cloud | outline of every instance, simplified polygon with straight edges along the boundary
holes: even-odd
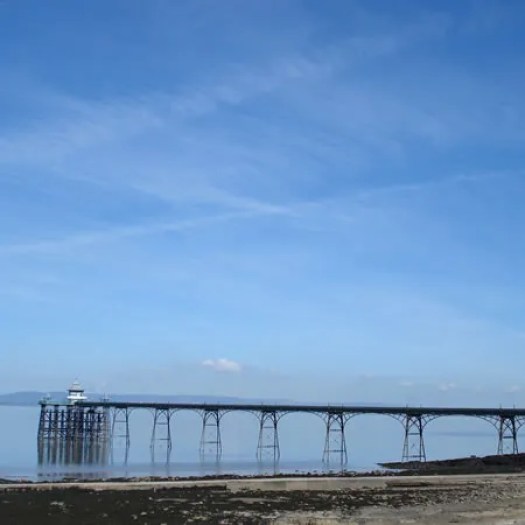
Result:
[[[26,165],[49,166],[54,168],[68,156],[80,150],[100,146],[101,144],[124,140],[154,127],[161,126],[163,121],[159,113],[152,108],[134,101],[111,100],[105,103],[90,103],[80,100],[73,101],[68,97],[64,97],[61,114],[36,122],[30,127],[23,130],[13,130],[11,134],[5,133],[0,140],[0,155],[2,163],[18,165],[22,164]],[[31,150],[31,155],[26,154]]]
[[[456,388],[456,384],[452,382],[446,382],[439,385],[438,386],[438,390],[441,392],[447,392],[455,389]]]
[[[75,233],[60,239],[38,240],[32,242],[0,246],[0,255],[13,255],[37,253],[48,254],[61,253],[79,247],[102,243],[110,243],[125,239],[187,230],[230,220],[250,217],[248,213],[226,213],[185,220],[162,222],[130,226],[120,226],[96,231]]]
[[[202,366],[213,369],[218,372],[238,373],[242,370],[242,366],[238,362],[224,358],[220,358],[218,359],[207,359],[202,362]]]
[[[275,91],[290,82],[326,74],[327,65],[299,56],[291,56],[260,67],[228,69],[222,75],[207,82],[191,86],[186,92],[152,93],[136,98],[110,100],[102,102],[93,102],[55,94],[54,99],[62,102],[52,115],[22,130],[16,128],[0,137],[0,164],[48,165],[55,169],[67,157],[82,150],[101,146],[108,143],[121,142],[148,131],[178,122],[194,119],[217,112],[220,108],[237,106],[252,98]]]

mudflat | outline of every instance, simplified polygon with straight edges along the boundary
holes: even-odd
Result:
[[[226,524],[332,524],[343,523],[364,525],[371,524],[430,524],[471,523],[491,525],[525,524],[525,474],[476,474],[397,477],[298,478],[171,481],[148,482],[144,481],[115,482],[10,484],[0,485],[0,521],[1,525],[20,524],[136,524],[149,525],[199,523]]]

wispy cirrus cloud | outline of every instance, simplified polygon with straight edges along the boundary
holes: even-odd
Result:
[[[177,92],[165,94],[153,93],[132,99],[109,100],[98,102],[83,100],[64,95],[62,113],[58,107],[59,95],[54,95],[54,111],[47,119],[41,120],[23,129],[6,130],[0,138],[0,164],[47,164],[54,166],[66,157],[84,149],[115,141],[121,141],[174,121],[196,118],[215,112],[222,106],[236,106],[261,94],[270,92],[291,81],[296,81],[321,74],[328,66],[300,57],[289,57],[255,69],[241,68],[224,73],[222,78],[215,78],[206,83]]]
[[[345,121],[345,134],[384,146],[403,128],[425,135],[443,134],[439,117],[421,111],[410,101],[397,101],[392,97],[385,99],[384,94],[374,94],[373,87],[352,82],[350,87],[344,77],[356,66],[394,54],[423,40],[442,35],[449,23],[447,17],[435,15],[409,24],[389,36],[379,33],[355,37],[339,42],[334,51],[330,46],[312,52],[280,58],[253,66],[230,66],[214,77],[171,93],[153,92],[132,99],[108,100],[100,102],[76,99],[64,94],[63,112],[58,107],[59,96],[54,96],[54,112],[46,119],[42,119],[23,129],[6,130],[0,140],[0,163],[27,165],[46,165],[74,178],[72,169],[60,170],[61,164],[76,153],[105,144],[118,143],[156,129],[182,125],[188,122],[220,111],[238,107],[249,101],[275,94],[293,104],[299,104],[308,90],[303,86],[314,87],[313,95],[330,92],[330,97],[320,96],[314,105],[308,97],[304,102],[311,108],[304,113],[308,118],[317,120],[319,112],[332,116],[331,128],[340,130],[342,117]],[[317,137],[305,147],[320,146]],[[99,178],[101,174],[92,174],[93,180]],[[339,111],[333,111],[332,105],[339,106]],[[265,127],[264,119],[256,123]],[[345,117],[348,112],[352,113],[351,118]]]
[[[148,236],[199,228],[208,226],[218,223],[243,218],[249,218],[249,213],[227,213],[184,220],[161,222],[131,226],[110,227],[90,232],[78,232],[58,239],[36,240],[23,243],[0,246],[0,255],[54,254],[62,253],[85,246],[108,243],[112,243],[126,239]]]

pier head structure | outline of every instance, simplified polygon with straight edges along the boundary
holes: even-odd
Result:
[[[518,454],[518,431],[525,422],[525,409],[511,408],[476,408],[328,405],[278,404],[236,404],[120,402],[107,400],[95,401],[79,397],[83,394],[72,388],[68,396],[68,401],[64,404],[42,401],[39,435],[39,441],[53,437],[68,442],[80,441],[84,443],[123,443],[127,452],[133,439],[130,422],[135,411],[149,411],[151,415],[151,451],[161,447],[170,455],[173,445],[173,439],[177,429],[177,413],[189,410],[200,415],[202,425],[199,446],[200,457],[220,459],[222,452],[221,428],[225,424],[224,415],[236,412],[249,413],[256,417],[254,424],[258,425],[258,439],[254,446],[255,455],[259,461],[278,461],[281,456],[279,437],[279,423],[283,417],[292,418],[294,414],[309,414],[323,419],[325,427],[324,449],[320,453],[325,463],[346,464],[349,457],[348,439],[351,434],[359,432],[360,417],[367,415],[380,415],[397,420],[402,426],[400,449],[402,461],[425,461],[427,456],[424,437],[427,426],[439,418],[465,417],[484,420],[494,428],[498,454]]]
[[[62,401],[55,401],[49,398],[45,398],[40,401],[41,410],[38,431],[38,458],[40,464],[106,464],[111,442],[110,424],[111,416],[111,408],[102,406],[81,407],[80,403],[89,401],[83,389],[76,380],[70,387],[66,398]]]

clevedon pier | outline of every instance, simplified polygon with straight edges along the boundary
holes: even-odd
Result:
[[[42,399],[38,434],[39,452],[48,456],[56,453],[58,443],[63,454],[69,454],[74,462],[90,461],[94,458],[84,458],[86,454],[104,454],[116,440],[123,442],[128,451],[133,437],[130,430],[130,419],[136,410],[149,411],[151,415],[151,450],[160,444],[170,453],[173,445],[173,434],[176,428],[176,414],[182,411],[192,411],[200,415],[202,427],[199,447],[200,457],[213,457],[218,461],[222,453],[221,425],[225,424],[223,419],[226,414],[237,412],[246,412],[255,416],[259,431],[258,440],[253,446],[257,459],[278,461],[281,455],[279,440],[279,423],[282,418],[301,413],[319,417],[325,422],[325,438],[322,456],[324,462],[346,464],[348,460],[347,437],[347,425],[349,421],[367,414],[381,415],[395,419],[403,425],[402,461],[426,461],[424,435],[426,426],[437,418],[454,417],[458,416],[481,419],[493,426],[497,436],[497,454],[518,454],[518,431],[525,423],[525,409],[513,408],[470,408],[386,406],[319,405],[285,404],[239,404],[117,402],[108,400],[90,401],[84,395],[82,389],[74,384],[70,389],[67,401],[57,402],[47,399]],[[352,427],[352,432],[359,432],[358,424]]]

